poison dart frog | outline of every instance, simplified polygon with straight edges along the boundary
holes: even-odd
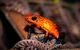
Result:
[[[49,19],[45,17],[38,15],[40,14],[34,13],[36,14],[30,13],[26,15],[25,18],[26,21],[36,25],[37,28],[43,28],[41,29],[45,30],[46,34],[45,32],[45,37],[49,37],[47,36],[52,35],[52,37],[56,38],[57,40],[59,36],[59,34],[56,24]]]

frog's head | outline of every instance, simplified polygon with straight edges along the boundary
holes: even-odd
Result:
[[[30,13],[28,14],[27,14],[25,18],[26,20],[27,21],[32,23],[36,23],[38,19],[39,14],[35,13],[35,14]]]

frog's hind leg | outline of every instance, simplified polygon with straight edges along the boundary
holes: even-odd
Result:
[[[49,34],[47,30],[44,36],[46,43],[49,37]]]
[[[43,32],[44,32],[45,35],[43,36],[47,38],[49,36],[49,32],[43,27],[39,27],[39,29]]]
[[[49,32],[44,28],[43,28],[45,32],[44,38],[45,40],[46,43],[49,37]]]
[[[44,42],[47,42],[49,35],[49,33],[44,27],[40,26],[39,28],[44,34],[44,40],[43,38]]]

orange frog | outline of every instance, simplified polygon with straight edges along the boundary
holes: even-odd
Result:
[[[49,19],[45,17],[43,17],[36,13],[35,14],[29,13],[30,14],[26,15],[25,19],[27,20],[25,21],[31,22],[29,23],[35,24],[37,28],[41,28],[46,31],[45,36],[46,37],[48,37],[50,35],[54,36],[52,37],[58,38],[59,37],[59,33],[57,29],[56,24]]]

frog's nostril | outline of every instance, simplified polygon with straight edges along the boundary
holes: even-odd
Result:
[[[33,15],[32,20],[36,20],[37,18],[38,17],[34,16]]]

